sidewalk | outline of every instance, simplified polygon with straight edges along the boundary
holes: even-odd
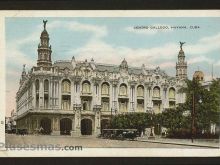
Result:
[[[220,149],[220,146],[219,139],[194,139],[194,141],[192,144],[191,139],[172,139],[157,137],[154,138],[156,139],[148,139],[148,137],[139,137],[137,140],[137,141],[146,142],[154,143],[169,144],[181,145],[192,146],[196,146],[203,147]]]

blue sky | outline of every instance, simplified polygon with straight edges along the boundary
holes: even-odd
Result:
[[[78,60],[82,60],[94,58],[96,62],[119,64],[125,57],[128,62],[128,65],[137,66],[144,64],[148,68],[154,68],[158,66],[172,76],[175,76],[175,66],[179,49],[179,41],[183,41],[187,43],[183,46],[188,64],[188,74],[190,79],[195,70],[200,69],[205,73],[205,79],[209,80],[211,76],[211,66],[213,63],[214,69],[214,76],[220,77],[220,73],[217,72],[220,65],[220,18],[204,18],[200,17],[188,18],[176,17],[170,18],[166,17],[160,18],[143,18],[132,17],[126,18],[113,18],[109,17],[105,18],[90,18],[86,17],[80,18],[57,18],[53,17],[47,18],[34,17],[28,18],[17,18],[6,18],[6,36],[6,73],[7,89],[6,99],[11,101],[7,106],[7,115],[15,106],[15,94],[17,90],[22,69],[22,65],[26,64],[28,70],[37,62],[37,46],[40,40],[40,35],[43,29],[43,25],[42,20],[48,20],[47,29],[50,36],[50,43],[52,46],[52,61],[58,60],[71,59],[73,55]],[[187,26],[187,29],[152,30],[142,29],[134,29],[135,26],[155,26],[153,25],[168,26]],[[199,29],[190,29],[189,26],[199,26]]]

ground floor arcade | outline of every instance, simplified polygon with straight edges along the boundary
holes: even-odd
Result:
[[[58,135],[69,135],[73,136],[88,135],[96,135],[100,134],[102,129],[110,127],[109,126],[111,117],[110,115],[92,114],[43,114],[39,114],[35,113],[37,114],[29,114],[21,118],[17,119],[17,129],[27,129],[28,133],[28,134],[32,134],[39,133],[39,129],[43,134]]]

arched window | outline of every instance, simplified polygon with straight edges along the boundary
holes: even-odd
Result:
[[[38,109],[39,105],[39,81],[38,78],[35,82],[36,98],[36,106]]]
[[[158,87],[154,87],[153,92],[153,97],[160,98],[160,88]]]
[[[103,83],[102,86],[102,90],[101,91],[102,95],[109,95],[109,84],[107,83]]]
[[[71,82],[67,79],[66,79],[62,81],[62,93],[71,93]]]
[[[84,81],[82,85],[82,92],[85,93],[90,93],[90,82],[88,81]]]
[[[127,86],[125,84],[121,84],[120,87],[119,95],[121,95],[126,96],[127,94]]]
[[[170,88],[169,91],[169,98],[171,99],[175,99],[175,89],[174,88]]]
[[[140,84],[137,88],[137,97],[144,97],[144,87],[141,85]]]
[[[49,90],[49,82],[50,81],[46,80],[44,82],[44,92],[48,92]]]
[[[35,87],[37,94],[39,91],[39,82],[38,78],[35,82]]]

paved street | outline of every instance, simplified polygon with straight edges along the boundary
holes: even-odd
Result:
[[[88,147],[92,148],[94,147],[98,148],[100,147],[104,147],[109,148],[107,147],[122,148],[203,148],[205,147],[193,146],[183,145],[169,144],[157,143],[145,141],[137,140],[139,141],[132,141],[126,140],[122,141],[120,140],[116,140],[102,139],[90,136],[73,137],[69,136],[58,136],[38,135],[27,135],[23,136],[19,135],[6,134],[6,145],[32,145],[47,145],[51,144],[55,145],[58,144],[61,146],[81,146],[84,148]]]

